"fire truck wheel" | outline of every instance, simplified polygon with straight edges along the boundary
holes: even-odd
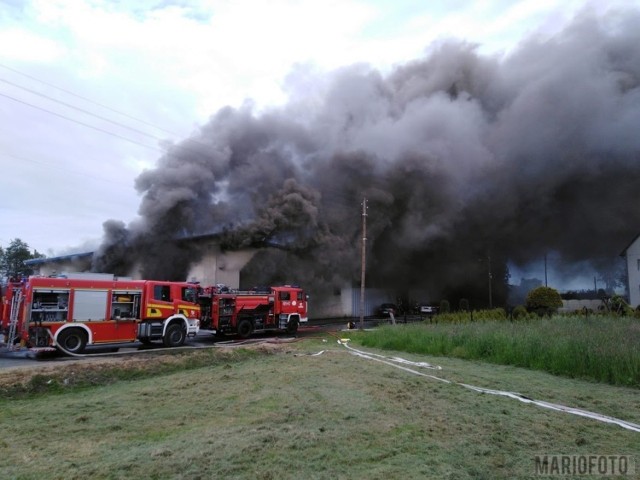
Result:
[[[180,346],[184,343],[186,336],[184,328],[180,325],[176,323],[169,326],[163,339],[164,347],[176,347]]]
[[[296,320],[293,320],[289,321],[286,328],[286,332],[289,334],[293,334],[297,332],[298,328],[298,321]]]
[[[242,338],[246,338],[250,336],[252,334],[253,330],[253,326],[250,320],[246,319],[242,319],[238,324],[237,329],[238,336]]]
[[[83,351],[87,343],[87,336],[85,332],[77,328],[63,330],[59,335],[57,341],[60,346],[65,350],[71,353],[77,354]]]

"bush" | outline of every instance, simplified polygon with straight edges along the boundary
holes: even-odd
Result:
[[[537,313],[541,316],[546,315],[551,315],[556,312],[563,305],[561,297],[557,290],[553,289],[553,288],[541,286],[533,289],[527,294],[526,301],[526,307],[528,311]]]
[[[442,300],[440,303],[440,305],[439,312],[445,314],[450,312],[450,304],[448,300]]]
[[[512,318],[516,320],[522,320],[527,318],[528,317],[528,313],[526,308],[522,305],[517,305],[512,311]]]
[[[503,321],[507,319],[506,311],[502,308],[495,308],[490,310],[478,310],[460,311],[444,313],[440,313],[433,318],[434,323],[444,323],[463,324],[475,322],[500,321]],[[430,318],[428,323],[431,323]]]
[[[611,313],[623,316],[632,316],[634,312],[631,306],[626,302],[622,296],[618,295],[613,295],[610,300],[609,306]]]
[[[486,321],[507,320],[507,315],[505,309],[501,308],[495,308],[491,309],[477,310],[473,312],[473,316],[475,321]]]
[[[459,300],[459,310],[462,311],[468,311],[469,309],[469,302],[467,299],[463,298]]]

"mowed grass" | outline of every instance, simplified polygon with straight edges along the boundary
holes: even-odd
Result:
[[[519,322],[493,321],[459,324],[451,323],[402,325],[381,328],[357,337],[364,346],[434,355],[449,356],[465,359],[477,359],[499,364],[510,365],[545,371],[554,374],[640,388],[640,320],[633,318],[590,317],[556,317]]]
[[[38,394],[23,391],[18,397],[8,390],[0,404],[0,479],[210,479],[214,478],[249,479],[482,479],[534,477],[534,456],[540,454],[634,454],[640,451],[640,434],[585,418],[543,409],[510,399],[475,392],[352,355],[332,337],[302,341],[274,351],[201,354],[195,362],[186,354],[169,369],[154,368],[146,377],[140,365],[129,380],[117,362],[85,375],[82,363],[38,376]],[[560,378],[540,372],[454,359],[403,353],[404,359],[441,364],[442,370],[424,372],[485,387],[507,388],[538,398],[576,406],[640,423],[640,400],[636,390]],[[73,376],[84,380],[65,382]],[[182,360],[184,369],[175,368]],[[57,385],[50,391],[44,385]]]

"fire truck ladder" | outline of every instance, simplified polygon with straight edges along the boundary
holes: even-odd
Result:
[[[6,340],[7,350],[15,350],[20,347],[14,343],[17,338],[17,331],[19,315],[20,310],[23,298],[22,291],[17,289],[12,297],[10,313],[10,317],[9,326],[8,332]]]

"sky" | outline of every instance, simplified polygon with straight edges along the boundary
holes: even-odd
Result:
[[[291,94],[300,94],[299,85],[293,93],[290,80],[301,67],[324,73],[361,62],[386,73],[398,65],[422,57],[443,39],[454,38],[477,44],[481,53],[503,58],[531,36],[551,37],[585,9],[603,15],[619,6],[640,6],[640,1],[464,0],[435,1],[401,0],[358,1],[268,0],[243,1],[195,0],[158,1],[42,0],[0,0],[0,246],[5,247],[17,237],[39,252],[51,256],[95,249],[102,239],[104,222],[114,218],[128,223],[137,217],[142,198],[133,185],[142,172],[153,168],[167,146],[187,138],[226,105],[238,108],[249,101],[257,112],[286,103]]]

